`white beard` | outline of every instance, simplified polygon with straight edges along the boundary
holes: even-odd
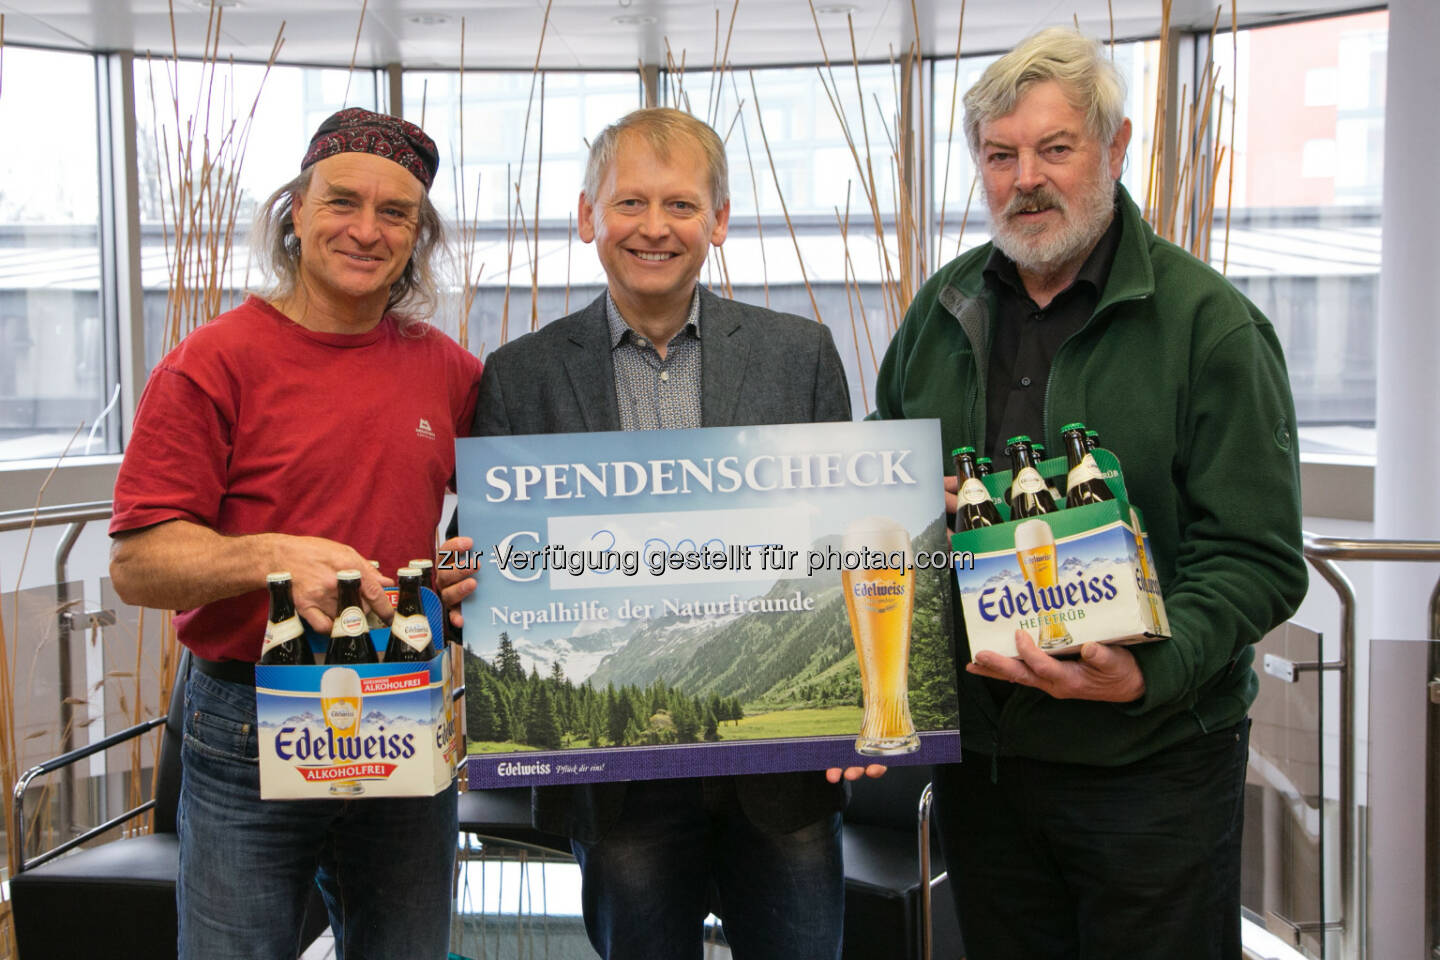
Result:
[[[1032,192],[1013,195],[1001,213],[994,213],[994,205],[987,193],[994,221],[993,244],[1023,270],[1048,276],[1067,264],[1087,256],[1109,225],[1114,206],[1115,182],[1103,165],[1070,204],[1055,190],[1043,186]],[[1053,206],[1063,219],[1059,225],[1023,225],[1012,220],[1021,210]]]

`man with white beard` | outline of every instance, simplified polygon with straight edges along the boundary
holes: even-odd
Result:
[[[944,451],[971,444],[1002,463],[1008,439],[1023,434],[1059,451],[1061,425],[1078,420],[1097,430],[1122,464],[1128,496],[1145,514],[1173,637],[1133,648],[1087,644],[1076,659],[1053,659],[1017,630],[1017,658],[982,651],[972,658],[959,616],[957,646],[969,663],[958,678],[964,761],[936,771],[937,814],[969,958],[1240,957],[1240,843],[1250,704],[1257,690],[1252,644],[1292,612],[1305,593],[1293,403],[1278,339],[1266,318],[1219,274],[1152,232],[1119,180],[1131,134],[1121,77],[1100,45],[1068,29],[1048,29],[1028,39],[989,67],[965,98],[965,129],[991,214],[993,239],[941,268],[919,291],[883,360],[876,391],[880,418],[939,417]],[[947,506],[956,509],[954,477],[947,478]]]

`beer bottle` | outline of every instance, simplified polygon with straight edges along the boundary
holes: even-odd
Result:
[[[975,461],[977,478],[982,479],[990,475],[993,471],[993,463],[991,457],[978,457]]]
[[[391,624],[391,633],[385,656],[385,662],[428,662],[434,654],[430,624],[423,611],[420,590],[422,579],[422,571],[412,566],[398,570],[399,590],[394,617]]]
[[[1057,484],[1056,477],[1046,478],[1046,486],[1054,502],[1058,505],[1063,499],[1063,495]],[[1046,459],[1046,449],[1043,443],[1032,442],[1033,462],[1039,471],[1039,465]]]
[[[339,610],[332,626],[330,643],[327,649],[326,664],[365,663],[377,663],[378,659],[371,641],[360,593],[361,571],[352,569],[337,572]]]
[[[1062,427],[1062,438],[1066,444],[1068,469],[1065,500],[1067,508],[1116,499],[1104,480],[1092,454],[1087,450],[1085,441],[1086,431],[1083,423],[1072,423]]]
[[[1011,457],[1013,474],[1010,496],[1011,519],[1015,520],[1055,512],[1058,508],[1043,479],[1036,468],[1031,441],[1027,435],[1020,435],[1007,440],[1006,453]]]
[[[366,618],[367,628],[371,630],[380,629],[384,629],[384,623],[373,610],[366,610],[365,614]],[[380,561],[372,559],[368,561],[378,575],[380,572]]]
[[[267,586],[269,593],[269,613],[259,663],[263,665],[314,665],[314,656],[304,636],[304,629],[295,609],[292,594],[292,576],[287,571],[267,574]]]
[[[412,559],[407,566],[417,569],[421,575],[421,586],[426,587],[438,595],[434,571],[434,561],[426,559]]]
[[[1092,452],[1096,449],[1100,447],[1100,438],[1098,432],[1094,430],[1087,429],[1085,433],[1085,443],[1088,452]]]
[[[1004,522],[989,493],[981,481],[976,466],[974,447],[965,446],[955,449],[952,453],[955,462],[957,479],[959,483],[958,494],[959,503],[956,513],[956,530],[961,531],[999,524]]]

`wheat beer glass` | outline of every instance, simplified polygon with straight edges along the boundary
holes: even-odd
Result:
[[[1058,568],[1053,531],[1044,520],[1032,519],[1019,524],[1015,531],[1015,547],[1021,571],[1039,597],[1048,589],[1056,587],[1058,580]],[[1057,614],[1048,612],[1041,605],[1035,610],[1041,625],[1036,641],[1040,649],[1044,650],[1071,645],[1074,641]]]
[[[908,708],[908,667],[911,625],[914,602],[914,556],[907,530],[888,518],[874,517],[854,521],[845,532],[841,549],[846,553],[868,549],[872,555],[883,554],[896,560],[884,569],[843,569],[842,586],[860,668],[864,717],[855,748],[859,754],[879,756],[910,753],[921,746]]]
[[[359,674],[349,667],[334,667],[326,670],[321,679],[321,706],[325,722],[336,738],[357,736],[361,717],[362,694]],[[338,780],[331,783],[329,793],[337,795],[357,795],[364,792],[363,784],[355,780]]]

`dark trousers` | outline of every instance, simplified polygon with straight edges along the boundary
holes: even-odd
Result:
[[[1175,960],[1179,958],[1239,960],[1241,837],[1249,719],[1233,727],[1201,736],[1124,767],[1109,768],[1008,758],[965,752],[962,763],[936,768],[936,814],[969,960]]]
[[[620,818],[596,844],[571,843],[582,870],[582,900],[586,928],[593,946],[606,960],[700,960],[704,919],[710,911],[710,891],[713,883],[726,937],[736,960],[838,960],[843,923],[844,887],[838,812],[788,833],[768,833],[755,828],[740,807],[731,777],[631,782]]]

